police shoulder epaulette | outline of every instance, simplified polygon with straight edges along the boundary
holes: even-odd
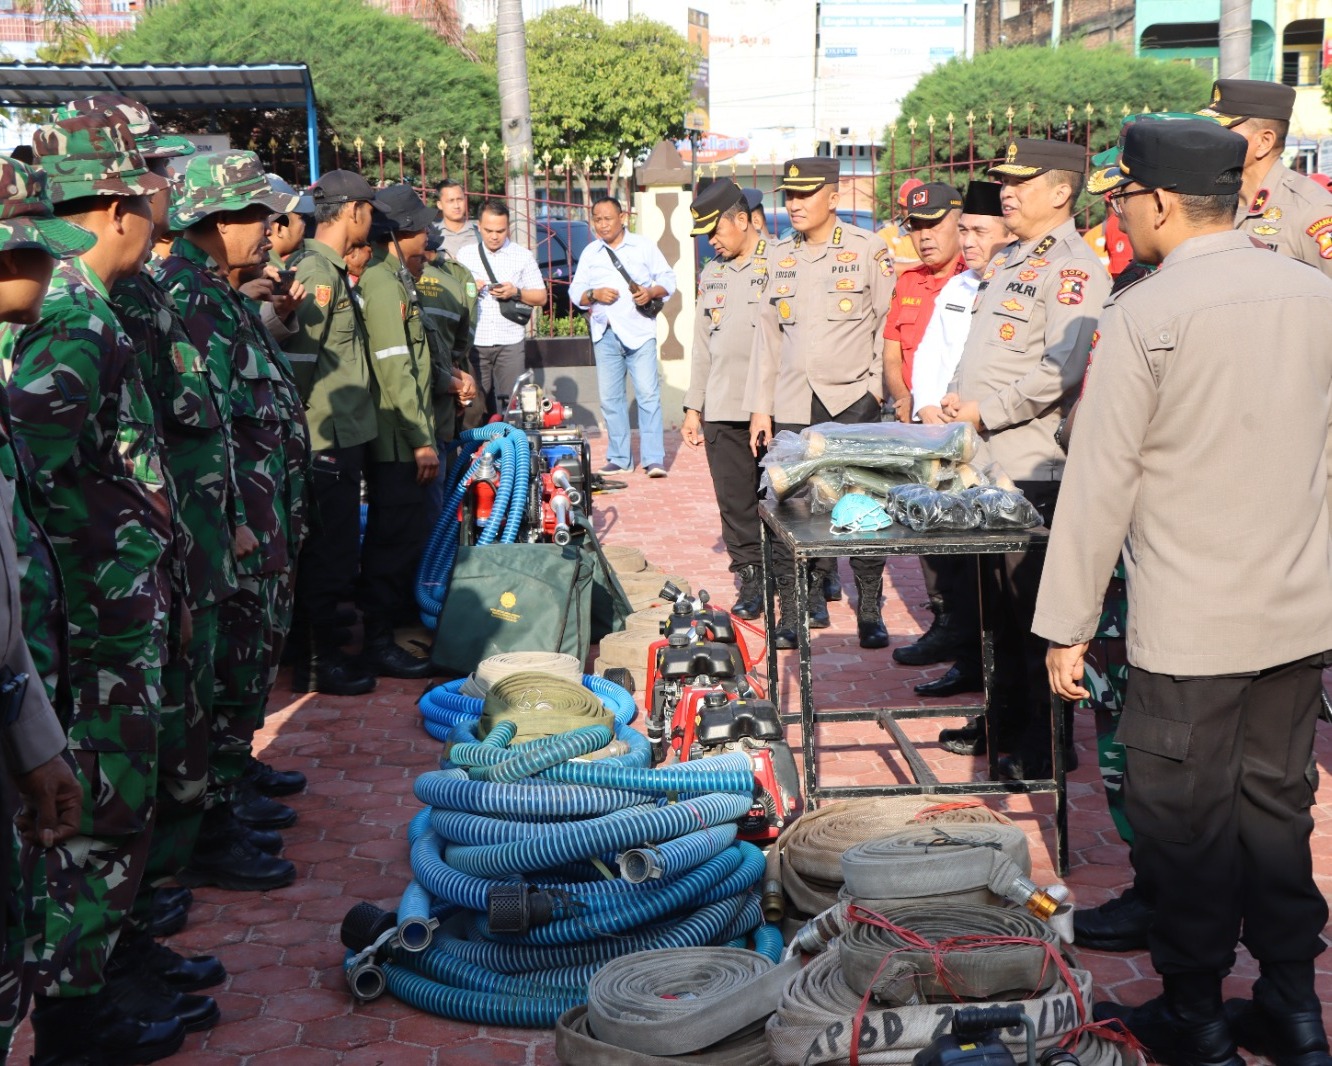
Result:
[[[1042,239],[1033,249],[1028,258],[1038,258],[1042,256],[1052,248],[1057,242],[1057,238],[1052,234]]]
[[[757,259],[761,259],[765,257],[766,247],[766,239],[760,239],[757,244],[752,258]]]
[[[830,243],[834,246],[840,245],[842,241],[843,230],[842,226],[838,225],[834,229]]]

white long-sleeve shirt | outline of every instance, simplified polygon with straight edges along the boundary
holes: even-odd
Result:
[[[579,259],[570,287],[571,298],[575,303],[590,289],[608,287],[619,291],[619,297],[612,305],[592,304],[588,309],[591,335],[595,343],[609,327],[628,348],[636,348],[657,337],[656,322],[638,311],[626,282],[607,253],[607,245],[599,239],[589,243]],[[643,237],[626,231],[622,242],[614,251],[630,276],[642,287],[661,286],[667,299],[677,290],[676,276],[657,246]]]
[[[971,326],[971,309],[980,281],[979,274],[971,269],[949,279],[939,293],[925,333],[915,353],[912,374],[913,412],[929,406],[939,406],[953,377]]]

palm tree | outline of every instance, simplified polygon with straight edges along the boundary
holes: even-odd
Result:
[[[520,0],[499,0],[496,29],[498,77],[503,145],[507,148],[510,173],[508,177],[509,193],[516,207],[513,240],[530,248],[534,246],[534,227],[532,223],[532,188],[530,176],[532,153],[531,115],[527,67],[525,30]]]

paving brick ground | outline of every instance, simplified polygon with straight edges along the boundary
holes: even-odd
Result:
[[[410,789],[415,776],[437,765],[439,746],[422,731],[415,705],[422,684],[386,680],[370,698],[291,697],[283,676],[271,702],[269,718],[257,745],[264,760],[308,774],[309,790],[290,800],[301,818],[284,836],[300,875],[293,886],[262,896],[199,889],[188,928],[169,942],[180,952],[219,954],[231,976],[217,994],[224,1021],[210,1032],[190,1036],[176,1061],[205,1066],[466,1066],[533,1066],[555,1062],[550,1033],[459,1024],[416,1012],[386,996],[369,1005],[355,1005],[343,981],[338,926],[345,911],[362,899],[393,909],[409,877],[405,827],[417,808]],[[666,481],[630,473],[625,491],[596,497],[595,519],[605,543],[638,545],[652,561],[729,601],[730,582],[703,453],[680,446]],[[1082,766],[1070,776],[1071,871],[1067,881],[1080,904],[1097,904],[1127,886],[1128,857],[1106,811],[1097,773],[1090,716],[1080,716],[1074,733]],[[832,605],[833,628],[815,634],[816,699],[829,706],[884,706],[917,702],[910,687],[927,674],[893,664],[888,651],[862,652],[848,602]],[[843,724],[819,729],[820,771],[830,783],[879,783],[907,778],[887,739],[873,724]],[[1145,954],[1079,953],[1103,996],[1137,1004],[1159,988]],[[891,561],[885,615],[895,642],[908,642],[927,619],[919,568],[912,558]],[[1052,798],[1015,797],[997,802],[1029,832],[1037,880],[1053,878]],[[906,722],[907,733],[922,740],[922,754],[943,780],[967,780],[979,764],[943,752],[929,741],[945,720]],[[1324,778],[1313,845],[1319,884],[1332,889],[1332,792]],[[1327,1021],[1332,1027],[1332,957],[1324,955],[1318,975]],[[1256,971],[1243,953],[1226,993],[1242,994]],[[1316,756],[1325,771],[1332,765],[1332,734],[1320,725]],[[793,690],[794,653],[781,654],[785,703]],[[32,1044],[25,1025],[11,1061],[24,1062]]]

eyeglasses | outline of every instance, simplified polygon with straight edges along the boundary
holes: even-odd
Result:
[[[1117,217],[1123,217],[1123,209],[1121,201],[1132,197],[1150,194],[1159,191],[1155,188],[1147,188],[1125,193],[1111,194],[1108,197],[1110,207]]]

